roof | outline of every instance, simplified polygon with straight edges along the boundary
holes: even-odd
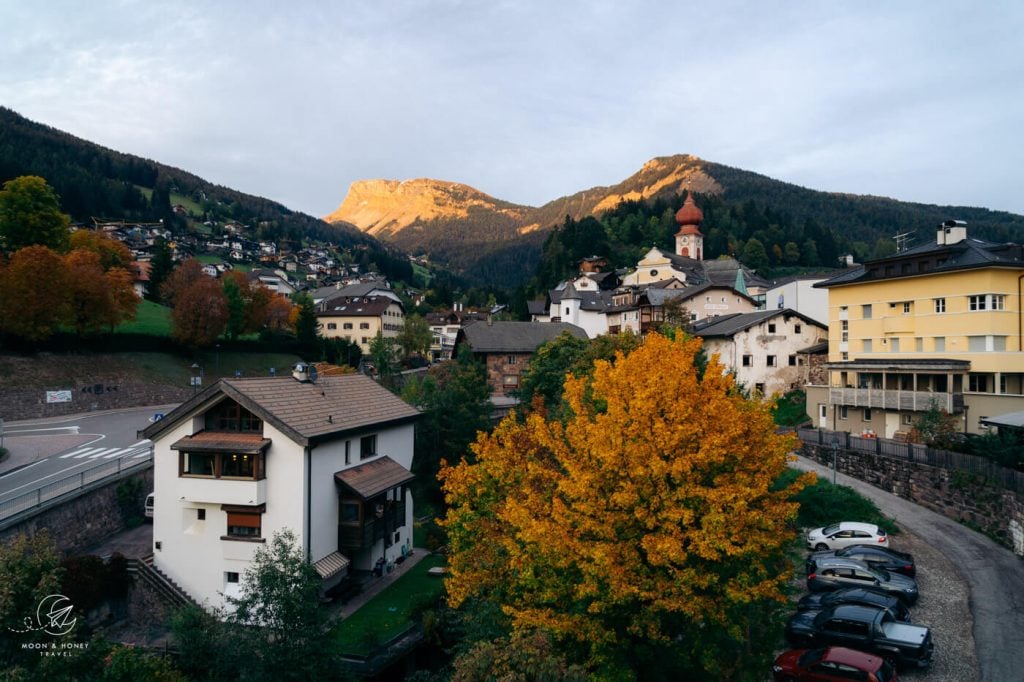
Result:
[[[343,297],[335,297],[321,303],[316,313],[317,317],[354,317],[379,316],[392,305],[402,306],[388,296],[370,296],[353,298]]]
[[[409,482],[415,478],[413,474],[388,456],[384,456],[368,462],[335,473],[336,480],[364,500],[370,499],[388,490]]]
[[[799,354],[819,354],[828,352],[829,345],[827,340],[821,342],[796,351]]]
[[[682,289],[650,288],[646,289],[643,295],[651,305],[664,305],[665,301],[674,299],[684,302],[706,291],[713,290],[726,290],[732,295],[740,296],[748,300],[752,305],[756,301],[746,293],[738,291],[730,284],[721,284],[706,282],[701,284],[686,287]]]
[[[351,563],[350,560],[339,552],[335,551],[322,558],[314,563],[314,568],[322,580],[326,580],[336,575],[346,568]]]
[[[142,437],[154,439],[183,420],[211,408],[226,397],[234,400],[303,446],[349,433],[387,424],[393,425],[418,418],[420,412],[365,375],[349,374],[319,378],[316,382],[301,382],[290,376],[256,378],[222,379],[180,405],[165,416],[142,431]]]
[[[827,363],[823,366],[827,369],[859,371],[869,370],[884,371],[900,371],[929,369],[937,371],[967,372],[970,368],[970,361],[966,360],[939,358],[913,358],[909,359],[891,358],[862,358],[854,360]]]
[[[745,330],[779,316],[786,318],[791,317],[798,317],[807,324],[816,326],[822,329],[827,329],[824,325],[792,309],[786,308],[782,309],[773,309],[748,313],[741,313],[711,318],[700,328],[694,330],[694,334],[701,337],[730,337],[741,331]]]
[[[527,303],[528,313],[532,315],[547,315],[549,311],[547,300],[542,299],[528,300]]]
[[[1024,411],[1009,413],[993,417],[982,417],[978,420],[981,424],[985,425],[1011,429],[1024,429]]]
[[[535,322],[498,321],[488,324],[477,324],[461,329],[456,343],[466,342],[474,352],[482,353],[491,352],[533,352],[539,346],[558,337],[561,333],[566,332],[577,338],[588,339],[587,333],[583,329],[573,324],[561,322]]]
[[[230,433],[207,431],[203,431],[193,435],[183,437],[169,447],[173,450],[180,450],[214,452],[224,452],[244,454],[257,454],[266,449],[272,441],[257,433]]]
[[[952,244],[927,243],[886,258],[869,261],[862,265],[843,272],[813,286],[821,288],[864,282],[937,274],[977,268],[996,267],[1024,268],[1024,246],[1013,243],[995,243],[973,238],[968,238]],[[894,274],[884,274],[887,266],[893,266]],[[929,264],[928,269],[921,269],[920,264],[926,260]],[[909,271],[904,272],[902,267],[910,263]],[[901,266],[899,274],[895,272],[896,265]]]

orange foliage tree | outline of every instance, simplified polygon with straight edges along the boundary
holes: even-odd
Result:
[[[77,248],[64,257],[64,265],[68,278],[69,311],[67,321],[79,335],[94,334],[105,328],[112,329],[124,321],[134,319],[138,303],[133,287],[133,276],[123,267],[112,267],[106,270],[103,266],[103,255],[100,251],[87,248]]]
[[[70,247],[72,251],[82,249],[95,252],[100,256],[102,270],[107,271],[115,267],[130,268],[132,261],[131,251],[125,244],[115,239],[110,238],[103,233],[93,230],[80,229],[70,234]]]
[[[539,413],[504,420],[492,434],[481,434],[472,449],[476,457],[440,471],[449,510],[443,522],[450,542],[448,593],[452,607],[477,598],[499,603],[517,632],[547,630],[601,678],[632,678],[646,665],[665,674],[669,656],[677,657],[677,668],[707,678],[729,676],[749,661],[755,606],[781,604],[792,569],[782,550],[796,535],[791,523],[798,506],[790,499],[808,478],[780,491],[771,487],[784,470],[793,439],[776,434],[768,405],[743,399],[715,356],[701,378],[693,365],[701,341],[679,335],[676,341],[651,333],[640,348],[611,362],[597,359],[592,377],[566,378],[564,393],[569,412],[565,422],[547,420]],[[771,644],[766,642],[760,658],[770,657]]]
[[[226,297],[219,282],[202,274],[199,279],[182,289],[176,291],[174,298],[175,302],[171,315],[172,326],[171,335],[174,340],[184,345],[195,348],[208,347],[224,332],[229,317]]]
[[[0,268],[0,331],[33,342],[46,340],[54,333],[65,318],[69,310],[68,286],[69,278],[64,269],[61,256],[50,248],[36,245],[20,249],[13,254],[9,262]]]

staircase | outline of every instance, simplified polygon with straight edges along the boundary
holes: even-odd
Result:
[[[197,602],[193,599],[176,583],[160,571],[154,564],[153,555],[149,554],[141,559],[129,559],[127,568],[128,572],[133,574],[140,580],[152,588],[159,598],[170,607],[177,608],[189,605],[200,606]]]

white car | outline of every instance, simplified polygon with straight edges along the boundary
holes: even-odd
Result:
[[[815,529],[808,532],[807,537],[807,548],[814,551],[835,550],[851,545],[866,544],[882,547],[889,547],[889,542],[887,533],[876,525],[857,522],[842,522],[822,528]]]
[[[154,493],[150,492],[147,496],[145,500],[144,507],[144,514],[145,518],[149,519],[153,519],[154,505]]]

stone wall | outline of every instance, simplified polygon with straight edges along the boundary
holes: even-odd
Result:
[[[836,467],[838,471],[920,505],[984,533],[1024,557],[1024,499],[1013,492],[987,484],[984,478],[967,472],[933,467],[921,463],[885,457],[881,455],[840,450],[838,454]],[[830,447],[804,444],[802,454],[831,468],[833,455]]]
[[[140,518],[145,497],[153,488],[153,468],[149,468],[88,491],[68,502],[48,509],[0,533],[0,542],[19,534],[31,536],[46,529],[64,556],[70,556],[82,553],[111,535],[126,529],[128,520],[123,513],[117,497],[117,488],[123,481],[140,480],[139,499],[131,503],[132,510],[137,507]]]
[[[177,404],[192,396],[192,388],[149,384],[139,382],[105,381],[85,385],[79,384],[55,385],[48,390],[70,390],[72,400],[61,403],[46,403],[46,389],[18,387],[5,388],[0,394],[0,417],[9,421],[67,415],[100,410],[156,405]]]

